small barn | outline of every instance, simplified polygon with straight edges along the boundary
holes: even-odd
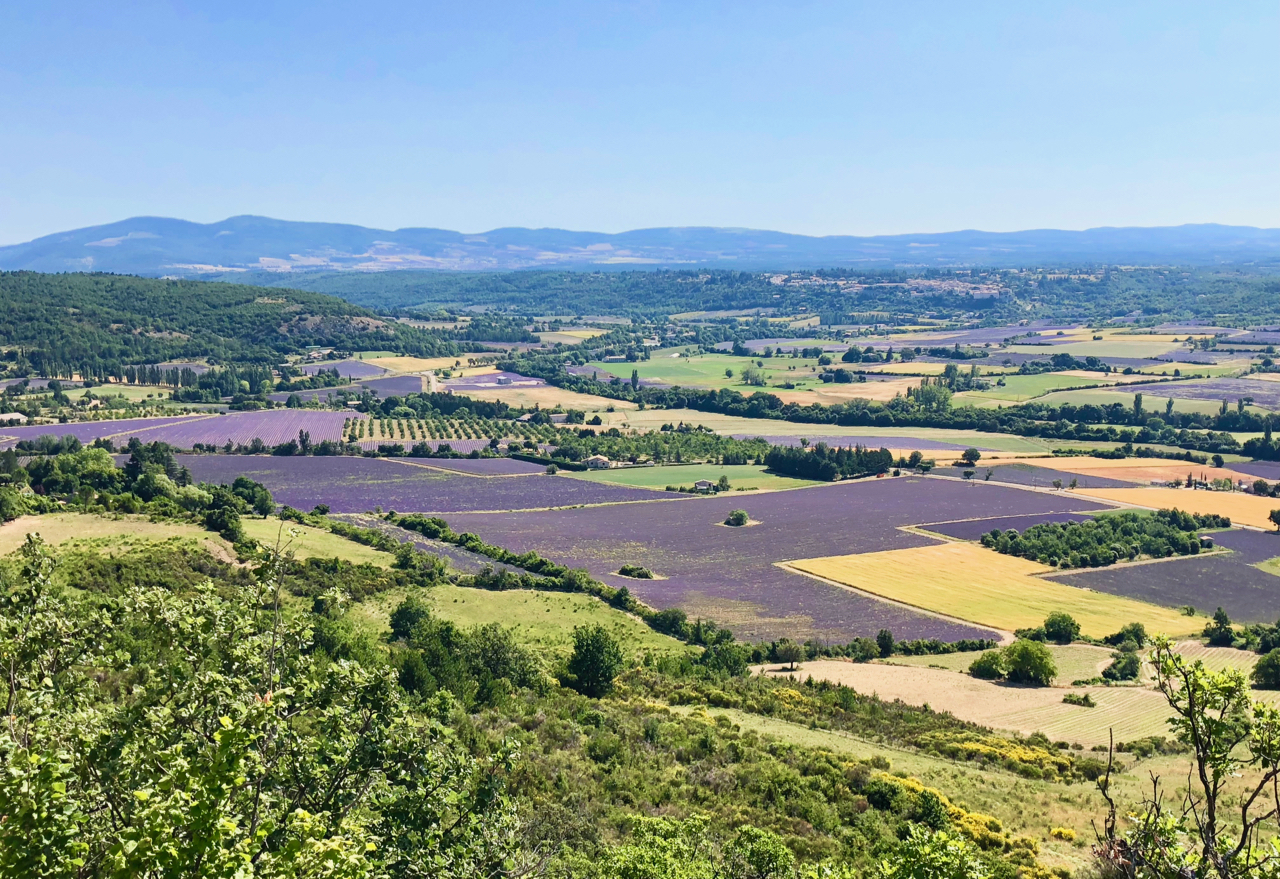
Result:
[[[696,492],[709,493],[715,489],[715,483],[708,480],[703,479],[695,482],[693,487]]]

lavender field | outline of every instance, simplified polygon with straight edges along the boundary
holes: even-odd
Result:
[[[112,438],[120,446],[133,435],[150,442],[150,432],[158,428],[173,429],[193,423],[208,420],[209,416],[198,415],[152,418],[122,419],[13,427],[0,427],[0,448],[10,448],[19,440],[34,440],[41,436],[74,437],[84,443],[89,443],[98,438]]]
[[[991,635],[978,627],[942,620],[777,568],[776,563],[784,560],[932,545],[935,540],[898,529],[905,524],[965,518],[979,511],[988,516],[1037,515],[1053,511],[1082,512],[1103,509],[1099,504],[993,485],[969,486],[946,480],[908,477],[844,483],[758,495],[735,495],[650,504],[627,504],[546,512],[461,514],[446,517],[455,530],[471,532],[517,552],[533,550],[558,562],[588,569],[594,576],[616,586],[625,585],[653,607],[683,607],[692,617],[713,618],[745,638],[806,637],[844,641],[888,628],[900,637],[960,638]],[[617,577],[615,573],[623,563],[642,564],[663,579],[647,581]],[[761,524],[737,530],[720,524],[731,509],[742,508]]]
[[[1273,481],[1280,481],[1280,462],[1266,461],[1250,461],[1227,464],[1229,469],[1256,477]]]
[[[1169,398],[1215,401],[1225,400],[1233,407],[1240,398],[1251,397],[1255,405],[1268,409],[1280,409],[1280,382],[1238,378],[1217,378],[1213,379],[1163,383],[1150,390],[1151,400]]]
[[[343,424],[349,419],[365,417],[357,413],[287,409],[275,409],[255,412],[242,412],[185,420],[181,423],[164,424],[138,433],[139,438],[147,442],[162,441],[179,448],[189,449],[196,443],[222,445],[228,442],[249,444],[257,437],[270,447],[298,438],[299,431],[307,431],[315,443],[325,440],[341,440]]]
[[[502,511],[641,501],[681,503],[665,493],[589,482],[562,476],[535,475],[486,478],[446,472],[393,459],[346,457],[288,457],[213,455],[186,455],[178,457],[198,481],[229,484],[241,474],[267,485],[279,503],[307,510],[324,502],[336,513],[361,513],[380,508],[405,512],[446,513],[489,510]]]
[[[937,468],[932,472],[961,479],[966,469],[973,469],[975,473],[974,480],[979,481],[984,480],[986,469],[994,470],[991,481],[1042,488],[1050,488],[1055,480],[1061,480],[1063,485],[1069,485],[1074,478],[1079,488],[1129,488],[1133,486],[1132,482],[1097,476],[1090,476],[1060,471],[1049,468],[1020,463],[997,465],[987,469],[980,460],[975,468],[944,466]]]
[[[403,543],[410,543],[419,549],[445,558],[453,568],[463,573],[474,574],[488,568],[501,571],[520,572],[515,567],[496,562],[489,558],[442,541],[429,539],[418,533],[390,524],[377,516],[364,514],[335,514],[332,518],[362,527],[376,529],[393,537]]]
[[[389,371],[384,368],[361,360],[342,360],[312,363],[304,366],[300,370],[307,375],[313,375],[323,370],[331,370],[336,369],[341,376],[354,380],[371,378],[383,375]]]
[[[545,473],[544,465],[502,457],[473,459],[469,458],[447,458],[415,459],[417,465],[484,477],[530,475]]]
[[[1212,535],[1219,546],[1229,549],[1230,553],[1183,557],[1147,564],[1084,570],[1075,573],[1053,575],[1052,579],[1063,583],[1169,606],[1189,605],[1202,612],[1211,612],[1221,605],[1236,622],[1275,622],[1280,616],[1280,578],[1257,568],[1256,564],[1280,555],[1280,537],[1274,533],[1236,529]]]

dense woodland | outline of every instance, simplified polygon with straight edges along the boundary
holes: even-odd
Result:
[[[947,319],[970,313],[995,323],[1031,319],[1105,319],[1132,315],[1151,320],[1220,319],[1224,315],[1249,324],[1280,322],[1280,280],[1272,273],[1233,268],[1049,268],[1024,270],[946,269],[905,269],[863,272],[841,269],[796,273],[741,272],[721,269],[596,272],[535,271],[500,273],[389,272],[274,276],[254,276],[252,282],[332,294],[371,308],[389,309],[422,306],[488,306],[535,315],[552,313],[587,315],[612,314],[646,317],[700,311],[776,310],[778,314],[819,314],[825,324],[863,323],[869,312],[881,320],[928,312]],[[947,291],[907,284],[913,279],[948,280],[1001,291],[998,296]],[[798,283],[773,283],[772,277],[792,275]]]
[[[205,358],[218,362],[275,364],[286,354],[304,353],[310,345],[360,351],[377,348],[427,356],[459,354],[460,347],[432,333],[384,320],[371,312],[337,298],[294,290],[268,291],[251,286],[93,274],[54,275],[16,272],[0,274],[0,343],[11,363],[26,367],[34,376],[69,377],[72,372],[99,378],[122,375],[123,367]]]

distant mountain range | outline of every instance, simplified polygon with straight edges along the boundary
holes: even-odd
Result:
[[[972,231],[912,235],[811,237],[770,231],[709,227],[666,227],[610,234],[549,229],[503,228],[473,235],[424,227],[390,231],[340,224],[286,221],[241,215],[208,225],[168,218],[144,217],[50,235],[22,244],[0,247],[0,269],[50,272],[89,271],[192,277],[249,273],[418,270],[501,271],[537,268],[598,269],[701,266],[757,270],[840,267],[944,266],[949,265],[1032,266],[1074,263],[1205,265],[1223,263],[1280,263],[1280,229],[1205,224],[1170,227],[1102,227],[1082,231],[1038,230],[1004,233]]]

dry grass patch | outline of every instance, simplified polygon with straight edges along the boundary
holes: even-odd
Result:
[[[1155,481],[1170,482],[1176,479],[1185,479],[1189,473],[1198,480],[1230,479],[1234,482],[1240,479],[1253,479],[1233,470],[1181,461],[1139,458],[1107,459],[1082,456],[1063,456],[1054,458],[1050,466],[1056,470],[1083,475],[1090,475],[1129,481],[1146,484]]]
[[[1080,643],[1075,643],[1067,645],[1046,644],[1059,672],[1054,681],[1054,687],[1066,687],[1074,680],[1091,679],[1100,675],[1102,671],[1112,660],[1114,653],[1111,649]],[[957,673],[967,673],[969,666],[980,655],[976,651],[948,654],[916,656],[895,656],[885,660],[876,660],[878,664],[895,665],[920,668],[938,668]]]
[[[1270,530],[1275,527],[1268,519],[1269,513],[1280,506],[1280,501],[1236,492],[1219,492],[1196,490],[1157,488],[1134,488],[1130,489],[1077,489],[1075,494],[1118,503],[1153,509],[1175,508],[1198,515],[1215,514],[1229,517],[1234,524],[1241,524]]]
[[[452,368],[458,362],[465,364],[467,359],[465,355],[457,357],[422,358],[409,356],[396,356],[369,358],[368,362],[379,367],[389,370],[393,373],[401,373],[418,372],[446,368]]]
[[[816,403],[827,405],[846,402],[855,399],[862,399],[880,402],[887,402],[898,396],[906,394],[907,390],[918,386],[921,381],[917,378],[906,378],[886,381],[865,382],[842,384],[829,383],[821,387],[807,390],[786,390],[774,388],[765,389],[784,402],[805,405]]]
[[[1025,735],[1041,731],[1055,741],[1077,742],[1086,746],[1107,743],[1110,728],[1119,742],[1151,735],[1167,735],[1168,704],[1161,694],[1149,688],[1057,687],[1040,688],[989,682],[945,670],[870,663],[859,664],[834,660],[802,662],[796,676],[841,684],[888,701],[898,700],[911,705],[928,705],[936,711],[947,712],[963,720]],[[1098,705],[1092,709],[1062,703],[1064,692],[1088,693]]]
[[[1210,647],[1198,641],[1183,641],[1176,644],[1176,652],[1194,661],[1200,661],[1209,669],[1220,672],[1234,668],[1249,674],[1259,659],[1259,655],[1250,651],[1240,650],[1228,647]],[[1260,695],[1254,692],[1255,697]]]
[[[167,522],[152,522],[142,516],[105,516],[67,512],[23,517],[0,526],[0,555],[7,555],[22,546],[28,533],[38,533],[45,542],[52,546],[70,541],[112,539],[133,542],[162,541],[177,537],[194,538],[214,556],[226,561],[234,561],[235,557],[228,543],[217,535],[190,524]]]
[[[1039,626],[1052,611],[1069,612],[1080,624],[1085,635],[1099,637],[1115,632],[1129,622],[1141,621],[1150,633],[1190,634],[1198,628],[1194,621],[1174,610],[1043,579],[1037,575],[1055,570],[1022,558],[1003,555],[971,543],[946,543],[925,547],[783,562],[784,567],[915,607],[1006,631]]]

